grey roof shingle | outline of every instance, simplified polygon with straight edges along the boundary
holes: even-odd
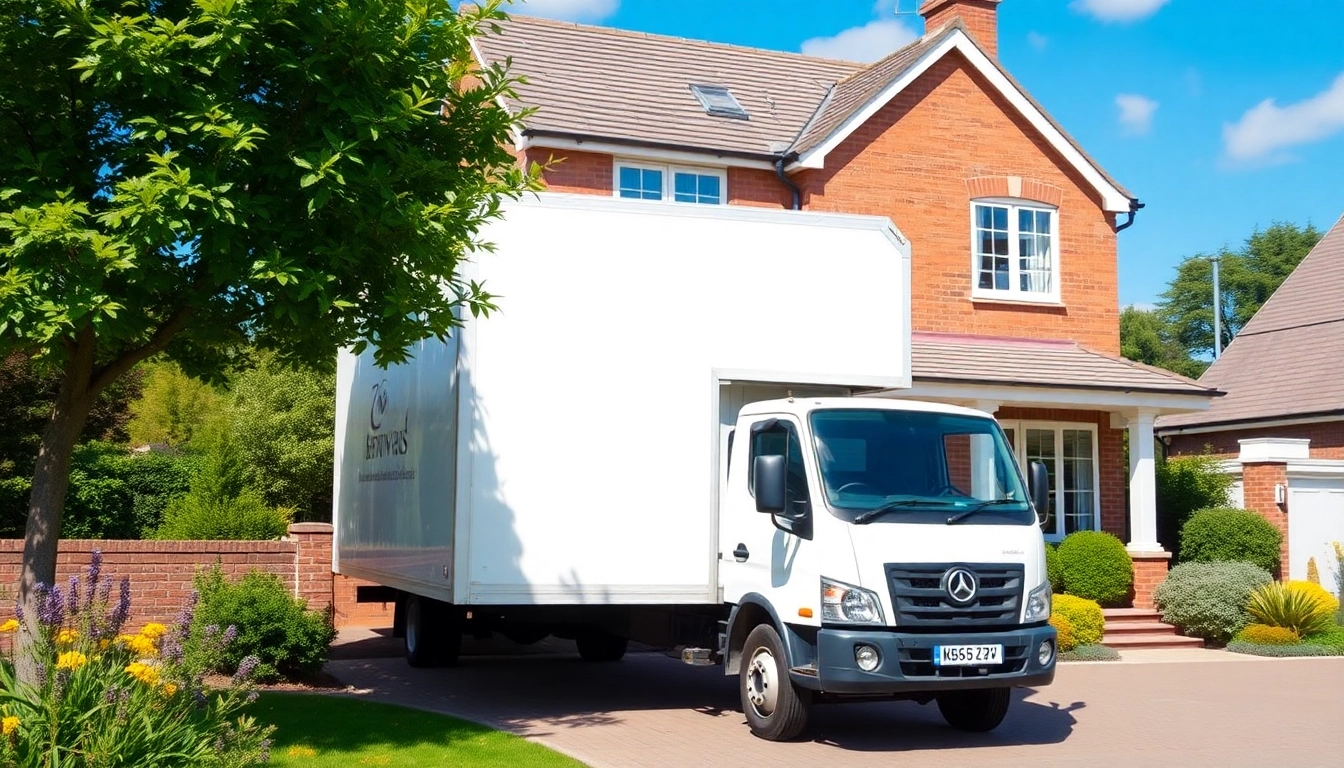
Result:
[[[1214,403],[1207,412],[1162,417],[1157,424],[1160,429],[1169,431],[1185,427],[1226,424],[1344,412],[1344,221],[1342,217],[1248,322],[1216,362],[1202,376],[1199,382],[1226,391],[1227,395]]]
[[[1207,397],[1220,394],[1212,388],[1167,371],[1089,349],[1070,341],[1019,339],[918,332],[911,335],[912,377],[917,381],[937,381],[971,383],[990,382],[1021,386],[1103,390],[1203,396]]]

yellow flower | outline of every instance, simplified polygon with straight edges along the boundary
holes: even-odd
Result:
[[[72,645],[79,637],[79,631],[71,628],[63,628],[57,633],[56,640],[57,645]]]
[[[138,655],[143,656],[153,656],[157,654],[157,641],[153,638],[141,634],[139,635],[121,635],[117,637],[117,642],[122,644]]]
[[[176,692],[178,690],[178,686],[175,684],[170,682],[163,685],[163,689],[164,695],[172,697]]]
[[[312,757],[316,755],[316,751],[310,747],[302,746],[296,746],[288,749],[287,752],[287,756],[292,757]]]
[[[20,719],[15,716],[5,716],[0,722],[0,731],[5,735],[9,735],[17,729],[20,723]]]
[[[159,679],[159,674],[157,669],[147,664],[140,662],[135,662],[125,667],[125,671],[133,677],[143,683],[147,685],[153,686],[157,684]]]
[[[98,641],[98,650],[105,650],[110,646],[111,641],[105,638]]]
[[[146,637],[153,639],[157,638],[163,635],[167,632],[167,628],[162,623],[150,622],[143,627],[140,634]]]
[[[68,651],[59,654],[57,661],[57,669],[65,669],[76,670],[86,664],[88,660],[87,656],[78,651]]]
[[[20,626],[18,621],[12,618],[0,625],[0,633],[5,633],[15,631]]]

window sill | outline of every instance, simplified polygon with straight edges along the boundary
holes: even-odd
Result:
[[[1016,306],[1042,307],[1063,309],[1067,306],[1060,300],[1040,300],[1000,296],[971,295],[970,301],[975,304],[999,304]]]

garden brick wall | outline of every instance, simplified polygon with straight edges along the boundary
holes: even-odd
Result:
[[[175,541],[61,540],[57,560],[57,580],[64,590],[71,575],[84,575],[94,548],[103,553],[103,573],[118,581],[123,577],[131,579],[132,613],[128,626],[133,629],[152,621],[168,623],[178,616],[190,595],[194,575],[218,562],[227,578],[236,579],[253,570],[276,575],[293,593],[307,601],[310,608],[322,610],[334,604],[336,626],[391,626],[392,605],[382,603],[356,604],[356,587],[368,583],[338,575],[331,572],[332,525],[320,523],[301,523],[290,526],[288,538],[277,541]],[[0,621],[13,617],[22,560],[23,541],[10,539],[0,543]]]
[[[1287,465],[1281,462],[1243,463],[1243,501],[1245,508],[1256,512],[1265,518],[1279,530],[1282,535],[1280,569],[1280,574],[1273,574],[1277,577],[1290,573],[1288,515],[1287,504],[1280,504],[1275,501],[1275,487],[1278,483],[1287,486]]]

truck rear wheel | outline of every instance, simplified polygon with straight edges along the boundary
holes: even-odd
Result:
[[[950,692],[938,694],[936,698],[939,709],[945,720],[950,726],[959,730],[974,732],[986,732],[994,729],[1004,720],[1011,700],[1011,688],[996,688]]]
[[[603,630],[594,630],[578,634],[575,638],[576,646],[580,656],[585,662],[614,662],[622,659],[628,649],[628,639]]]
[[[411,667],[422,668],[454,665],[459,655],[461,644],[461,632],[448,606],[439,601],[416,595],[408,595],[406,607],[404,641],[406,660]]]
[[[810,697],[807,692],[800,692],[790,680],[787,653],[777,631],[767,623],[756,626],[748,635],[743,650],[739,681],[742,707],[752,732],[759,737],[772,741],[781,741],[794,738],[803,731],[807,724],[810,712]]]

